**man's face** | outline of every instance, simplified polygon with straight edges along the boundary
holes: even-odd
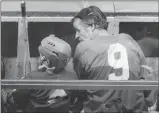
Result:
[[[76,30],[76,36],[74,36],[80,40],[78,41],[81,41],[90,40],[92,36],[93,32],[92,27],[85,24],[81,19],[77,18],[76,18],[73,23],[73,25]]]

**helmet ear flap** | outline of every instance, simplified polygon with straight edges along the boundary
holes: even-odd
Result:
[[[59,57],[58,53],[57,53],[53,51],[52,50],[52,54],[58,58]]]

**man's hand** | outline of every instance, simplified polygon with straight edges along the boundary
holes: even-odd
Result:
[[[157,98],[156,101],[154,105],[150,107],[148,107],[148,110],[150,113],[156,111],[157,105]]]

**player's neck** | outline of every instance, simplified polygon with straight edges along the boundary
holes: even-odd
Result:
[[[93,34],[93,38],[92,39],[105,36],[110,36],[110,35],[106,30],[102,29],[95,29]]]

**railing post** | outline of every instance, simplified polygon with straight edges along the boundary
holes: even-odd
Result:
[[[22,77],[22,75],[25,75],[31,71],[30,55],[29,44],[28,33],[28,29],[27,24],[28,24],[25,16],[26,12],[25,11],[25,3],[23,3],[22,5],[21,3],[22,14],[22,18],[19,19],[18,26],[18,39],[17,54],[17,69],[16,78],[18,78],[18,79]]]
[[[116,35],[119,34],[119,22],[114,20],[115,21],[109,22],[108,26],[108,30],[107,28],[108,32],[112,35]]]

